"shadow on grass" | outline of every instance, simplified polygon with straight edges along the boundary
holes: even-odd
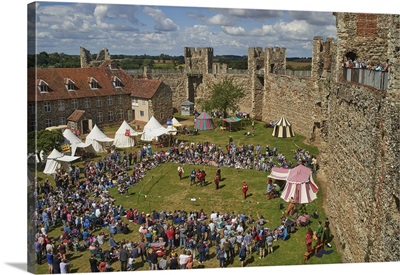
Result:
[[[82,254],[78,255],[72,254],[73,255],[69,254],[67,255],[67,259],[68,261],[72,261],[74,260],[82,257],[84,255]]]
[[[254,262],[254,257],[253,254],[250,258],[246,259],[245,265],[246,267],[249,263],[250,264]]]
[[[217,189],[221,189],[225,187],[226,185],[224,183],[223,185],[219,185],[219,188]]]
[[[274,246],[273,247],[273,252],[274,252],[280,248],[280,246],[278,245]],[[270,254],[269,252],[268,254]]]

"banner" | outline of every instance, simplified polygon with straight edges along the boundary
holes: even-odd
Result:
[[[67,152],[71,152],[70,145],[68,144],[64,144],[60,146],[62,147],[61,148],[62,152],[67,153]]]

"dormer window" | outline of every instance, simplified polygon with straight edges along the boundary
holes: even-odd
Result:
[[[98,89],[99,87],[98,82],[95,78],[91,77],[89,79],[89,85],[91,89]]]
[[[47,93],[49,90],[48,85],[45,81],[41,80],[39,80],[38,85],[39,91],[42,93]]]
[[[122,87],[122,83],[120,79],[118,77],[114,76],[113,81],[112,81],[115,88],[120,88]]]
[[[76,89],[75,83],[69,78],[67,78],[65,82],[65,85],[68,91],[75,91]]]

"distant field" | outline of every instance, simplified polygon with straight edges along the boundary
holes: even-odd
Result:
[[[291,61],[287,61],[286,64],[287,67],[292,66],[290,67],[296,68],[300,68],[304,67],[311,66],[311,62],[307,62]]]

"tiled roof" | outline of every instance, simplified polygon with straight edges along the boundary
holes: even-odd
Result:
[[[153,79],[152,80],[144,79],[134,79],[133,81],[132,96],[140,98],[149,99],[151,99],[157,91],[161,84],[161,81]]]
[[[85,111],[83,110],[74,110],[74,111],[67,119],[68,121],[72,121],[76,122],[80,120],[79,119],[85,114]]]
[[[65,99],[83,98],[124,94],[131,94],[133,91],[133,83],[134,79],[127,73],[120,69],[111,70],[108,66],[105,65],[100,67],[78,68],[66,68],[28,69],[28,101],[43,101]],[[43,80],[48,84],[49,92],[40,92],[38,86],[39,80]],[[65,84],[67,79],[72,80],[75,84],[76,88],[75,91],[67,91]],[[99,89],[91,89],[88,80],[92,78],[98,81]],[[113,82],[114,77],[118,77],[122,84],[122,88],[114,88],[112,80]]]

